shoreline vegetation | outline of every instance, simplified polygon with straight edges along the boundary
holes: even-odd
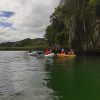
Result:
[[[57,7],[50,17],[50,22],[51,24],[47,27],[46,32],[46,33],[44,36],[47,40],[50,46],[54,48],[53,49],[57,50],[61,50],[61,48],[67,49],[71,49],[71,48],[75,50],[78,54],[100,54],[100,0],[60,0],[59,6]]]
[[[44,50],[49,47],[48,46],[48,45],[45,39],[43,38],[41,38],[33,39],[28,38],[20,41],[15,42],[11,42],[1,43],[0,46],[0,51],[4,51],[2,50],[6,51],[9,50],[7,51],[14,50],[23,50],[27,51],[32,50]]]
[[[30,39],[28,38],[20,41],[15,42],[11,42],[1,43],[0,46],[0,51],[31,51],[29,50],[35,51],[39,51],[37,50],[42,51],[43,51],[47,49],[47,48],[52,49],[53,49],[54,52],[59,52],[62,50],[60,49],[56,50],[58,49],[54,49],[50,46],[48,44],[47,40],[43,39],[45,38]],[[100,49],[93,49],[85,51],[79,51],[74,49],[76,55],[100,55]],[[68,51],[70,50],[68,49],[64,49]]]
[[[32,51],[41,50],[46,50],[44,49],[48,48],[48,46],[44,46],[40,45],[42,46],[37,46],[25,47],[0,47],[0,51],[13,51],[11,50],[18,51],[16,50],[21,51],[25,50],[24,51],[34,50]]]

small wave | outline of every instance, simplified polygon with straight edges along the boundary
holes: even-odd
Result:
[[[21,91],[16,91],[13,93],[9,95],[11,96],[23,96],[24,94],[23,90]]]

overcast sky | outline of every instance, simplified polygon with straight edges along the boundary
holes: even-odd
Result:
[[[43,37],[44,33],[45,35],[45,30],[48,25],[50,24],[49,21],[50,16],[54,11],[55,7],[57,7],[59,3],[59,0],[0,0],[0,43],[3,42],[12,41],[16,41],[21,40],[27,38],[36,38]]]

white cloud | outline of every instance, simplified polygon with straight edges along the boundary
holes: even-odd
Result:
[[[13,27],[14,28],[0,28],[0,40],[1,40],[0,42],[9,41],[15,41],[20,40],[26,38],[32,38],[43,37],[44,33],[45,35],[45,30],[46,28],[49,24],[49,20],[50,16],[53,12],[56,6],[58,5],[59,1],[60,0],[0,0],[0,10],[3,11],[8,11],[15,12],[15,15],[8,19],[6,18],[1,18],[0,16],[0,21],[6,20],[6,21],[14,24]]]

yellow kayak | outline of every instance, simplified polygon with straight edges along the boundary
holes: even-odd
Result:
[[[73,54],[75,55],[71,55],[61,54],[57,54],[57,57],[75,57],[77,55]]]

